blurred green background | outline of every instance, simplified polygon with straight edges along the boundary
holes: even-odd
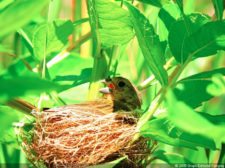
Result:
[[[30,118],[22,113],[5,105],[7,101],[15,97],[19,97],[31,103],[40,108],[45,107],[50,107],[82,102],[83,101],[95,99],[100,96],[97,89],[101,87],[97,81],[111,75],[121,75],[131,80],[136,85],[141,87],[145,79],[149,78],[152,74],[138,44],[133,32],[129,30],[129,21],[123,26],[124,21],[121,17],[113,18],[113,8],[105,9],[99,12],[105,17],[112,17],[111,22],[106,23],[101,19],[102,24],[109,25],[101,34],[101,38],[96,40],[95,34],[91,33],[91,26],[88,18],[93,17],[88,14],[87,1],[83,0],[53,0],[49,1],[45,0],[0,0],[0,104],[0,121],[1,125],[0,130],[1,134],[0,139],[0,163],[28,163],[18,144],[19,139],[16,135],[17,127],[15,123],[29,121]],[[187,66],[182,74],[181,78],[200,72],[223,67],[225,66],[225,51],[219,51],[216,55],[200,58],[192,62]],[[134,0],[134,5],[140,9],[153,26],[161,41],[167,40],[168,31],[162,21],[158,16],[161,8]],[[211,0],[183,0],[183,6],[185,14],[189,14],[194,12],[205,14],[209,16],[213,19],[217,19],[213,4]],[[208,162],[203,148],[196,151],[184,148],[175,148],[172,146],[161,144],[161,148],[168,152],[171,151],[181,153],[194,163],[200,162],[204,163]],[[147,109],[161,86],[155,80],[147,89],[141,90],[143,102],[142,109]],[[216,98],[203,105],[200,110],[206,109],[214,114],[224,114],[225,110],[223,105],[225,102],[225,98]],[[172,54],[167,46],[165,54],[166,61],[170,60]],[[167,73],[172,73],[173,67],[177,62],[173,60]],[[115,39],[107,36],[107,33],[114,35]],[[98,40],[102,41],[102,47],[99,46]],[[121,6],[121,2],[116,2],[117,6]],[[172,5],[167,7],[172,10],[174,6]],[[113,32],[119,36],[116,38]],[[173,14],[176,15],[176,9]]]

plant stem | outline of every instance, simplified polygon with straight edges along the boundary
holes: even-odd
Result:
[[[137,87],[140,91],[145,89],[152,85],[153,81],[155,80],[155,76],[153,75],[152,75],[144,81]],[[165,70],[168,70],[171,66],[172,62],[174,61],[174,57],[171,57],[166,63],[164,66]]]
[[[217,150],[213,159],[213,168],[217,168],[218,167],[218,163],[220,158],[221,150]]]
[[[76,21],[75,20],[75,14],[76,4],[76,0],[71,0],[71,12],[70,17],[72,22]],[[75,36],[74,30],[72,34],[69,38],[69,40],[70,46],[74,44]]]

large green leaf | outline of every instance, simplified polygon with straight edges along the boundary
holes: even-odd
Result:
[[[182,155],[181,154],[168,152],[161,150],[157,150],[157,151],[152,154],[152,155],[158,159],[162,160],[169,164],[183,164],[181,163],[189,164],[187,163],[191,164],[191,161],[190,161]]]
[[[12,3],[6,8],[5,8],[1,11],[0,12],[0,21],[1,19],[0,28],[0,36],[2,36],[16,30],[20,28],[31,20],[34,16],[38,14],[49,1],[47,0],[17,0]]]
[[[222,0],[213,0],[213,3],[215,11],[216,16],[218,20],[222,20],[223,16],[224,4],[225,2]]]
[[[221,143],[225,141],[225,133],[224,135],[225,129],[224,124],[215,124],[207,118],[200,114],[196,112],[188,106],[182,102],[178,101],[177,101],[175,97],[171,91],[169,91],[167,95],[168,116],[169,119],[179,128],[189,133],[194,134],[198,134],[211,139],[215,141],[217,148],[221,147]]]
[[[29,66],[31,67],[35,67],[36,63],[33,58],[32,56],[28,56],[27,58],[21,59],[16,59],[6,70],[1,73],[2,74],[6,77],[6,76],[9,77],[16,77],[25,75],[26,76],[31,76],[35,75],[35,73],[29,70],[28,69],[27,64],[24,62],[29,62]]]
[[[169,3],[169,0],[137,0],[143,3],[146,3],[157,7],[161,7],[166,4]]]
[[[175,96],[176,94],[177,99],[184,102],[193,108],[195,108],[199,106],[204,102],[214,97],[207,92],[207,88],[211,83],[212,85],[212,76],[216,74],[221,74],[225,76],[225,68],[219,68],[221,69],[217,69],[210,71],[208,71],[193,75],[183,79],[179,81],[178,82],[174,90]]]
[[[1,125],[0,132],[2,133],[6,133],[6,131],[10,129],[12,127],[12,123],[14,122],[18,122],[19,120],[19,116],[20,116],[16,111],[9,107],[5,106],[0,106],[0,120],[2,127]],[[2,138],[0,141],[1,143]]]
[[[141,135],[144,137],[148,137],[152,139],[156,140],[160,142],[174,146],[191,148],[192,149],[197,149],[198,146],[212,149],[216,149],[215,143],[211,139],[204,137],[200,135],[191,134],[178,128],[170,121],[168,119],[166,116],[162,116],[156,118],[149,121],[145,124],[143,126],[141,129]]]
[[[183,0],[176,0],[176,2],[180,9],[183,14]]]
[[[65,88],[61,86],[50,81],[45,80],[37,77],[28,77],[24,76],[22,77],[17,77],[8,79],[2,78],[0,78],[0,102],[3,103],[11,98],[26,95],[24,94],[35,95],[40,95],[42,92],[59,91]]]
[[[90,82],[91,73],[92,71],[93,59],[92,57],[88,58],[83,58],[78,55],[72,55],[72,54],[58,63],[49,68],[49,72],[52,79],[63,84],[68,84],[72,86],[76,86],[87,82]]]
[[[35,56],[40,60],[41,60],[50,53],[56,51],[58,51],[63,48],[68,41],[68,37],[73,31],[73,25],[71,21],[54,21],[51,23],[45,23],[38,26],[34,33],[32,42],[33,44],[33,48]]]
[[[118,164],[123,160],[126,159],[126,156],[119,158],[113,161],[104,163],[102,164],[91,166],[86,167],[88,168],[112,168],[116,166]]]
[[[164,86],[168,84],[168,78],[167,73],[164,68],[163,66],[165,62],[164,57],[164,52],[162,48],[162,44],[160,43],[158,35],[155,32],[153,27],[149,22],[147,18],[142,14],[140,12],[138,9],[128,3],[125,3],[130,12],[132,21],[133,23],[137,38],[141,49],[146,61],[150,68],[152,72],[155,76],[158,81]]]
[[[133,31],[132,24],[129,17],[129,13],[114,2],[107,0],[98,0],[96,1],[95,2],[95,8],[96,10],[99,23],[99,31],[102,43],[108,46],[114,45],[127,43],[129,41],[134,37],[134,33]]]
[[[160,9],[158,16],[159,16],[158,29],[160,30],[158,30],[160,38],[160,40],[164,41],[165,39],[167,42],[168,38],[168,33],[171,27],[181,16],[181,12],[177,4],[173,3],[169,3],[165,5]]]
[[[5,1],[0,1],[0,10],[2,10],[8,6],[15,1],[13,0],[3,0]]]
[[[209,17],[205,15],[201,14],[191,14],[182,18],[176,22],[170,27],[168,40],[169,46],[173,54],[177,61],[182,63],[186,60],[188,56],[187,49],[185,45],[185,41],[187,38],[189,36],[195,32],[203,25],[208,22],[209,22]],[[188,43],[190,46],[195,45],[193,41],[192,43]],[[204,36],[208,36],[207,32]],[[200,37],[203,38],[205,37]]]
[[[177,19],[181,17],[181,13],[177,4],[171,3],[170,3],[166,5],[161,8],[158,15],[159,15],[159,17],[164,23],[167,29],[168,31],[174,23],[175,21],[176,23]]]
[[[103,3],[106,1],[104,0],[97,1],[93,0],[88,0],[87,3],[89,18],[91,29],[93,41],[93,48],[92,46],[93,52],[94,62],[92,71],[90,87],[89,92],[89,99],[96,99],[99,88],[99,83],[95,82],[105,77],[107,73],[107,61],[105,56],[101,51],[101,39],[99,31],[100,25],[99,20],[98,13],[96,9],[96,3]]]
[[[210,22],[205,24],[197,31],[185,39],[184,44],[183,56],[183,60],[188,59],[186,58],[190,55],[195,58],[208,56],[210,55],[217,54],[215,53],[219,50],[225,50],[225,22],[224,20],[222,21]]]
[[[14,52],[12,50],[5,46],[1,44],[0,45],[0,52],[3,53],[8,53],[12,54]]]

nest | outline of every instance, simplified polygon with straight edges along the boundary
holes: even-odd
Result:
[[[144,148],[146,149],[146,141],[139,142],[131,146],[129,145],[133,137],[137,133],[136,126],[136,118],[132,116],[124,114],[120,115],[119,113],[102,114],[85,111],[75,111],[69,108],[64,108],[60,110],[51,109],[43,112],[32,112],[36,118],[36,121],[32,130],[32,140],[29,141],[25,138],[23,138],[22,146],[29,160],[33,163],[37,163],[37,161],[41,161],[45,165],[49,167],[59,167],[59,165],[69,167],[86,167],[90,165],[95,165],[100,163],[109,161],[116,158],[121,157],[121,155],[128,155],[132,159],[136,158],[136,154],[132,155],[129,154],[139,152],[147,154]]]

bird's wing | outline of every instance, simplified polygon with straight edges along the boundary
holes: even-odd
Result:
[[[112,113],[113,111],[113,105],[112,101],[103,99],[103,100],[90,101],[78,104],[67,105],[58,107],[55,107],[50,109],[44,110],[47,112],[62,111],[69,110],[75,112],[86,112],[96,114],[102,115]]]

